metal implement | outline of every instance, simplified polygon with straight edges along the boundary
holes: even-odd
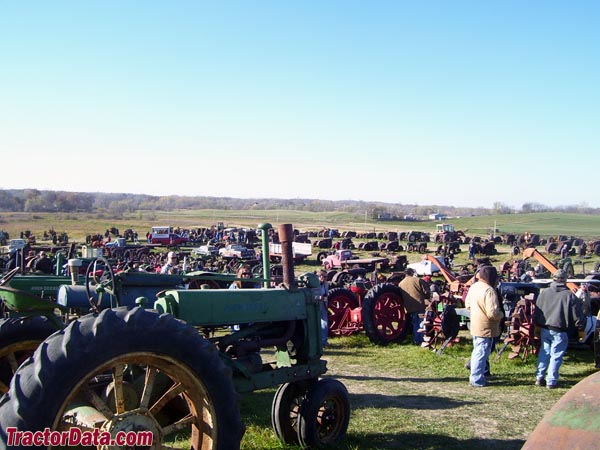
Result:
[[[600,405],[600,373],[595,373],[585,378],[570,389],[566,393],[546,414],[542,420],[529,436],[522,450],[556,450],[563,449],[594,450],[598,449],[598,441],[600,437],[600,425],[597,418]]]

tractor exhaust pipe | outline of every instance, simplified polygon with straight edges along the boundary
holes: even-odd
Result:
[[[289,290],[296,290],[296,285],[294,277],[293,244],[294,236],[292,224],[280,224],[278,227],[278,231],[279,237],[282,247],[283,282],[285,287]]]
[[[263,280],[264,278],[263,287],[267,289],[270,285],[271,280],[270,263],[269,238],[268,234],[270,229],[272,229],[272,225],[269,223],[262,223],[264,224],[259,224],[258,229],[262,230],[262,246]]]

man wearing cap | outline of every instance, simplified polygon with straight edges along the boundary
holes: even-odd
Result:
[[[167,260],[166,264],[163,265],[160,272],[162,274],[177,274],[179,270],[178,269],[178,261],[177,256],[174,251],[169,251],[167,256]]]
[[[536,301],[536,305],[534,313],[534,323],[540,330],[541,345],[537,361],[536,386],[545,386],[549,389],[557,388],[559,376],[559,369],[563,361],[563,357],[567,349],[568,343],[568,335],[567,330],[573,325],[580,330],[584,329],[585,323],[581,303],[566,285],[567,275],[564,270],[560,269],[553,273],[553,281],[550,286],[542,290]]]

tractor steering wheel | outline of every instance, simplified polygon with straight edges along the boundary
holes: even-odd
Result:
[[[103,257],[99,257],[91,262],[86,271],[85,284],[87,296],[93,307],[99,307],[102,301],[103,294],[106,293],[107,295],[116,297],[115,280],[115,276],[111,266],[107,259]],[[93,293],[98,294],[98,301],[94,304],[93,297]]]

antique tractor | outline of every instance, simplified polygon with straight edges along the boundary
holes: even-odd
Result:
[[[228,450],[239,448],[243,430],[238,401],[238,395],[279,385],[272,404],[271,419],[276,434],[283,442],[316,447],[334,443],[345,437],[350,411],[347,389],[333,378],[320,378],[327,370],[322,356],[319,308],[319,282],[315,274],[303,274],[295,282],[292,260],[293,231],[291,225],[280,225],[279,235],[284,249],[282,286],[269,289],[268,251],[263,252],[265,272],[262,288],[248,289],[172,289],[159,293],[152,309],[120,307],[82,316],[49,337],[17,370],[8,391],[0,401],[0,442],[6,446],[12,430],[41,433],[46,430],[77,434],[87,432],[114,439],[127,430],[151,434],[152,443],[144,448],[172,448],[175,441],[185,440],[185,446],[193,449]]]
[[[372,342],[381,345],[385,345],[395,342],[401,342],[408,333],[409,325],[400,288],[396,284],[386,283],[374,285],[370,282],[360,277],[353,281],[349,287],[340,287],[331,289],[328,293],[329,334],[333,336],[347,336],[364,330],[367,335]]]

